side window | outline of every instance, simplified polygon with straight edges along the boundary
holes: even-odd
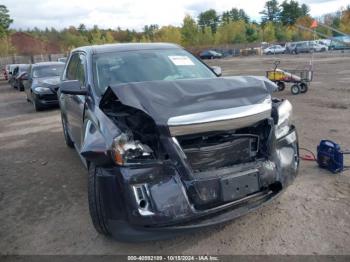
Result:
[[[77,79],[76,75],[77,69],[78,58],[79,54],[73,54],[71,58],[67,67],[66,72],[65,80],[75,80]]]
[[[83,87],[85,84],[85,55],[81,54],[80,53],[78,57],[77,68],[76,75],[76,79],[80,81]]]
[[[79,80],[84,87],[85,81],[85,62],[86,60],[85,55],[76,53],[75,55],[74,53],[68,63],[68,66],[67,66],[65,79],[68,80]]]

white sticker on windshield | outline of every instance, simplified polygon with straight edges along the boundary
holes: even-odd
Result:
[[[191,59],[187,56],[168,56],[171,61],[177,66],[193,66],[195,65]]]

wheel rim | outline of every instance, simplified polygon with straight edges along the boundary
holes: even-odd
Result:
[[[293,93],[298,93],[299,90],[298,87],[294,86],[292,88]]]

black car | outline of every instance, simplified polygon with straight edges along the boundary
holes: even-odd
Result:
[[[72,51],[67,61],[58,93],[65,141],[69,147],[74,147],[88,170],[88,194],[90,214],[97,232],[122,240],[137,241],[163,238],[228,221],[255,209],[279,195],[293,180],[297,174],[299,163],[297,132],[291,123],[292,105],[286,100],[272,99],[271,94],[278,86],[263,77],[218,77],[213,70],[180,47],[172,44],[115,44],[109,45],[81,47]]]
[[[24,91],[23,79],[29,71],[30,67],[30,64],[20,64],[14,69],[13,74],[13,78],[11,84],[12,86],[20,91]]]
[[[63,71],[65,64],[60,62],[42,62],[31,65],[28,73],[23,75],[22,78],[23,83],[25,92],[27,97],[27,101],[32,102],[36,111],[39,111],[45,108],[58,105],[58,100],[57,95],[58,85],[60,81],[60,77]]]
[[[199,56],[200,56],[201,59],[218,59],[222,58],[223,55],[222,54],[217,52],[213,50],[207,50],[202,52],[201,52]]]

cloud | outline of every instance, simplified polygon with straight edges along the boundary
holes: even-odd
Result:
[[[14,21],[12,28],[20,28],[24,29],[36,27],[42,28],[49,27],[54,27],[60,29],[71,25],[78,26],[81,22],[91,27],[95,24],[102,28],[117,28],[117,27],[141,30],[143,26],[147,24],[170,25],[180,26],[186,13],[196,18],[200,12],[213,8],[220,13],[235,7],[244,9],[251,18],[255,20],[260,20],[260,12],[263,8],[266,2],[262,1],[254,1],[240,0],[222,0],[218,1],[206,0],[142,0],[71,0],[67,1],[57,0],[2,0],[2,4],[7,6]],[[300,0],[299,2],[308,4],[311,8],[311,14],[314,16],[319,16],[325,13],[337,11],[340,7],[348,5],[348,0]]]

